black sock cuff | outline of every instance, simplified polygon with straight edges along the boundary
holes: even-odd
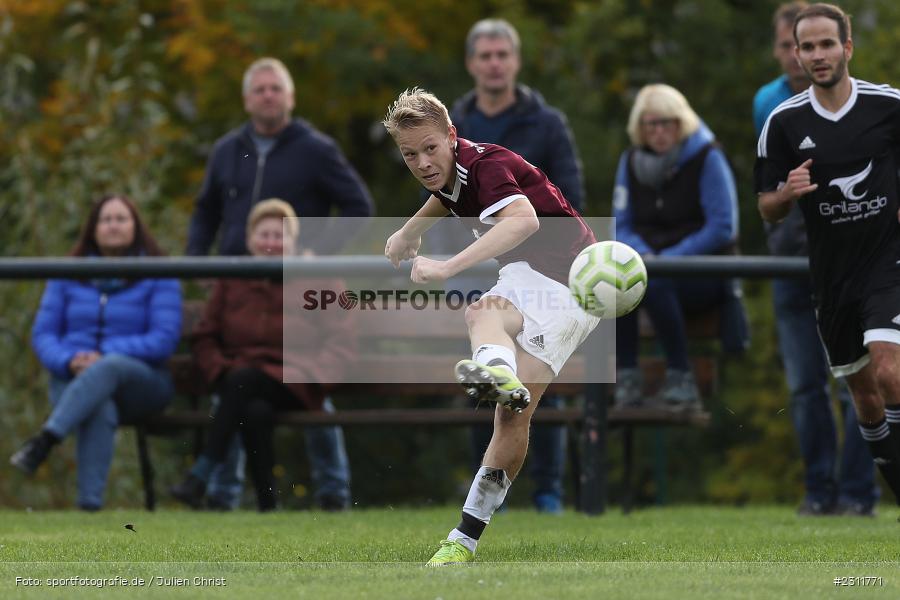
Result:
[[[478,540],[483,532],[487,524],[479,519],[465,512],[462,512],[462,519],[456,529],[471,539]]]
[[[500,358],[494,358],[487,363],[487,366],[503,366],[508,368],[512,371],[512,366],[506,361]]]

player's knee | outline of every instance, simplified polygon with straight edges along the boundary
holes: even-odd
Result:
[[[882,393],[888,397],[896,397],[900,392],[900,370],[897,365],[890,361],[881,360],[874,365],[874,377],[878,388]]]
[[[489,311],[490,303],[490,298],[482,298],[468,306],[465,311],[465,321],[467,326],[470,330],[476,327],[487,319],[493,318]]]
[[[478,318],[479,308],[479,303],[477,302],[466,307],[464,315],[464,319],[467,327],[470,331],[475,326]]]

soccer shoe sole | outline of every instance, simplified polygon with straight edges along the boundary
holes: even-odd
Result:
[[[495,377],[485,368],[472,361],[463,360],[456,365],[455,372],[457,380],[466,391],[467,395],[474,400],[479,401],[494,402],[516,413],[520,413],[530,404],[530,392],[524,387],[509,391],[502,390]]]

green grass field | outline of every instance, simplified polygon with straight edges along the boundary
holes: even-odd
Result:
[[[141,597],[304,598],[495,598],[505,600],[571,598],[900,598],[900,529],[896,509],[885,508],[876,519],[840,517],[798,519],[790,508],[733,508],[685,507],[643,510],[626,516],[614,510],[599,518],[570,512],[559,518],[514,509],[497,515],[484,535],[475,565],[429,570],[422,566],[459,516],[456,508],[412,510],[360,510],[345,514],[297,512],[266,515],[175,512],[108,511],[100,513],[0,511],[0,598]],[[50,580],[73,577],[114,580],[117,586],[75,585],[51,587]],[[865,587],[852,578],[837,586],[834,578],[875,577]],[[144,587],[122,586],[116,576],[129,582],[142,578]],[[40,580],[41,586],[17,584],[16,577]],[[175,585],[177,577],[186,580],[188,585]]]

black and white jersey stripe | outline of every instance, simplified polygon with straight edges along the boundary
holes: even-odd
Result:
[[[810,90],[806,90],[786,100],[777,106],[770,114],[766,120],[758,141],[757,155],[762,158],[767,157],[767,146],[766,142],[769,130],[770,123],[775,115],[786,110],[802,106],[806,104],[810,103]]]

